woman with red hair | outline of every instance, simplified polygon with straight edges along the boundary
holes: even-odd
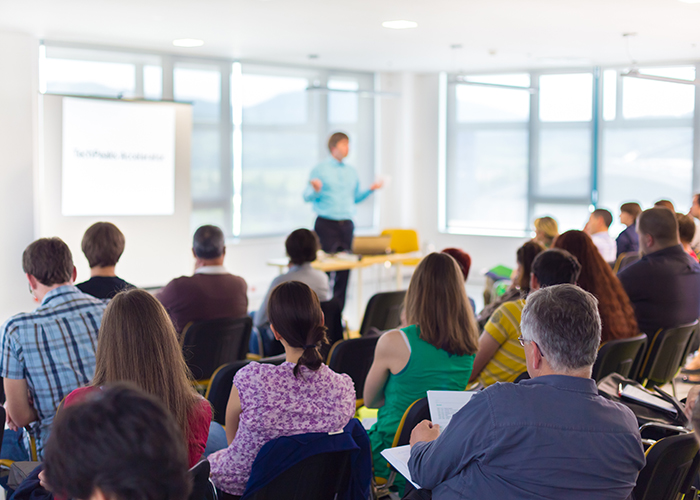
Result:
[[[576,257],[581,265],[581,272],[577,283],[580,287],[594,295],[599,301],[598,307],[602,323],[602,342],[614,339],[629,338],[639,334],[638,328],[633,307],[619,280],[613,273],[610,265],[605,262],[590,237],[586,233],[576,230],[571,230],[560,235],[555,241],[553,246],[567,251]]]

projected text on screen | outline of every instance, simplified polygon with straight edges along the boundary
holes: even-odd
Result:
[[[63,99],[62,184],[62,215],[67,216],[127,215],[172,215],[174,210],[175,142],[175,109],[171,106],[155,104],[106,101],[67,97]]]

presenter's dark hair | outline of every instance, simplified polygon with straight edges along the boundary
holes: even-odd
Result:
[[[115,266],[119,260],[125,248],[125,238],[123,234],[114,224],[107,222],[98,222],[89,227],[86,231],[82,239],[81,248],[89,263],[90,268]]]
[[[532,264],[532,274],[536,277],[540,287],[562,284],[576,284],[581,270],[581,266],[577,259],[567,251],[558,248],[554,248],[543,252],[537,255]]]
[[[639,204],[635,202],[629,202],[622,204],[620,208],[621,212],[624,212],[630,214],[636,220],[639,215],[641,214],[642,210]]]
[[[328,147],[329,151],[332,151],[340,141],[345,140],[349,141],[349,139],[348,135],[342,132],[336,132],[331,135],[328,142]]]
[[[291,263],[297,265],[301,265],[305,263],[314,261],[316,258],[316,254],[319,247],[319,243],[317,235],[313,232],[307,229],[302,228],[294,231],[288,236],[285,242],[286,251]]]
[[[56,237],[38,239],[29,245],[24,251],[22,257],[22,263],[23,271],[28,274],[35,277],[42,285],[49,286],[68,282],[72,279],[74,266],[70,249],[60,238]]]
[[[108,498],[119,500],[186,500],[192,488],[188,472],[187,449],[173,418],[160,402],[131,385],[120,383],[94,392],[83,402],[63,409],[58,413],[45,449],[44,462],[46,479],[55,494],[65,498],[90,498],[98,488]]]
[[[204,259],[214,259],[223,255],[225,251],[225,240],[223,232],[219,227],[212,225],[204,225],[197,229],[193,237],[193,251],[197,258]]]
[[[696,227],[692,216],[685,214],[680,213],[676,213],[676,217],[678,224],[679,240],[680,238],[681,243],[685,243],[687,244],[691,243],[695,235]]]
[[[612,223],[613,219],[613,217],[610,211],[600,208],[602,209],[597,209],[592,212],[593,215],[599,218],[602,218],[603,222],[604,222],[605,226],[609,228]]]
[[[319,369],[323,362],[319,349],[322,344],[327,344],[326,328],[319,300],[315,292],[306,284],[296,281],[289,281],[279,285],[271,292],[268,304],[268,317],[273,328],[291,347],[305,349],[294,368],[294,375],[298,376],[301,365],[315,371]]]

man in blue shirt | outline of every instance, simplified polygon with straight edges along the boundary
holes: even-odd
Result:
[[[626,225],[626,229],[621,232],[616,239],[617,245],[617,258],[622,253],[635,253],[639,251],[639,242],[638,235],[636,231],[636,219],[641,214],[642,210],[639,204],[635,202],[621,204],[620,211],[620,221]]]
[[[645,459],[636,417],[627,407],[599,396],[595,382],[590,378],[601,337],[601,324],[596,297],[574,285],[563,284],[542,288],[529,296],[522,314],[520,341],[524,348],[528,372],[532,378],[516,384],[508,383],[495,384],[474,395],[470,402],[454,415],[444,432],[427,420],[415,427],[411,436],[411,455],[408,465],[413,481],[432,492],[432,499],[439,500],[485,499],[596,499],[623,500],[629,498]],[[422,490],[411,494],[410,498],[430,498],[430,493]]]
[[[312,203],[313,209],[318,216],[314,227],[324,252],[331,253],[351,250],[354,227],[352,220],[355,210],[355,204],[364,200],[375,190],[381,188],[382,181],[374,182],[367,191],[361,189],[357,172],[354,168],[342,162],[349,152],[349,138],[345,133],[335,132],[329,139],[328,146],[331,157],[317,165],[311,172],[309,185],[304,193],[304,200]],[[332,279],[334,274],[333,298],[339,303],[341,311],[344,307],[349,271],[339,271],[328,274]]]

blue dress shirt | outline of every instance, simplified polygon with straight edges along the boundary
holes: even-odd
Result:
[[[432,490],[432,500],[484,499],[619,500],[627,499],[635,485],[638,473],[646,463],[636,417],[627,407],[599,396],[594,380],[560,375],[547,375],[516,383],[497,383],[474,395],[470,402],[452,417],[449,425],[434,442],[414,444],[408,466],[413,480],[424,488]]]
[[[333,220],[351,220],[355,212],[355,204],[359,203],[368,197],[373,192],[369,190],[361,190],[357,171],[352,167],[331,157],[314,167],[310,175],[310,179],[320,179],[323,185],[320,192],[316,192],[311,185],[307,186],[304,195],[304,200],[313,203],[313,210],[321,217]]]

